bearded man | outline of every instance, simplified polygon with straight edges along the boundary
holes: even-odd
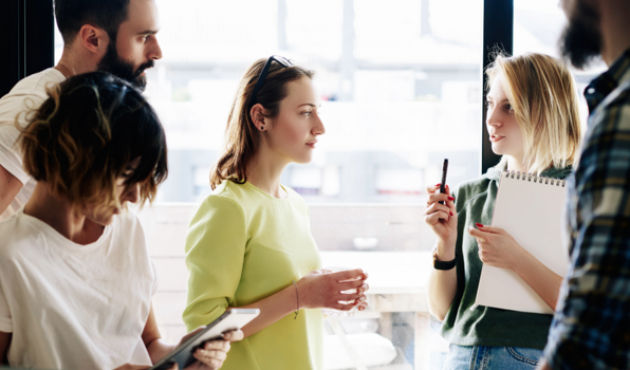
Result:
[[[567,212],[571,259],[570,269],[563,283],[541,369],[630,369],[630,0],[562,0],[561,4],[569,22],[561,41],[561,52],[576,68],[582,68],[601,56],[610,69],[592,81],[585,91],[590,113],[587,132],[583,145],[579,164],[568,182],[569,200]]]
[[[17,83],[9,93],[0,99],[0,221],[6,219],[19,210],[29,199],[35,187],[35,182],[23,169],[20,149],[16,142],[19,132],[14,122],[23,127],[27,124],[29,112],[34,112],[47,97],[46,89],[75,75],[96,71],[109,72],[130,82],[136,87],[142,90],[147,85],[144,70],[153,66],[154,62],[163,56],[156,37],[159,27],[157,8],[154,0],[55,0],[55,14],[58,28],[64,40],[64,47],[61,59],[56,66],[27,77]]]

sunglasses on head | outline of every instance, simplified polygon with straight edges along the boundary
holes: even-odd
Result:
[[[250,109],[256,103],[256,99],[257,95],[262,87],[269,71],[272,62],[275,61],[284,67],[292,67],[293,63],[288,59],[277,55],[273,55],[268,58],[261,72],[253,92],[250,105]]]

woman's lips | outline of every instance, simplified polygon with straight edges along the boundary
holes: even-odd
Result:
[[[491,134],[490,139],[492,142],[497,142],[505,138],[503,137],[505,136],[496,135],[492,135]]]
[[[306,145],[314,149],[315,149],[315,144],[317,143],[307,143]]]

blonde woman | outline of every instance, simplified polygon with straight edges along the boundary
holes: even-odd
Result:
[[[356,307],[363,311],[366,307],[367,276],[360,269],[336,273],[323,273],[317,247],[310,232],[308,210],[304,201],[296,192],[280,184],[281,173],[289,163],[309,163],[318,138],[326,131],[318,113],[319,104],[312,84],[312,73],[279,56],[257,61],[249,68],[242,80],[229,117],[226,132],[226,148],[210,176],[211,186],[215,191],[201,204],[189,227],[186,244],[186,263],[190,272],[188,302],[183,317],[189,331],[220,316],[229,307],[259,308],[262,314],[243,329],[245,340],[234,344],[223,368],[229,370],[305,370],[322,368],[322,315],[320,307],[348,310]],[[357,289],[356,294],[340,294],[350,289]],[[355,301],[347,306],[337,302],[346,300]]]
[[[443,369],[534,369],[545,345],[552,315],[535,314],[504,310],[474,305],[482,264],[510,269],[519,275],[551,308],[555,308],[562,278],[550,270],[519,245],[503,230],[487,226],[491,223],[501,174],[504,169],[531,173],[561,179],[569,174],[575,161],[580,138],[580,125],[576,87],[568,69],[554,58],[539,54],[527,54],[522,56],[510,57],[499,55],[487,72],[489,77],[486,124],[494,152],[503,156],[502,161],[479,179],[465,183],[445,194],[437,193],[439,186],[428,187],[429,197],[425,220],[437,236],[437,244],[434,253],[434,268],[431,273],[428,291],[429,309],[432,315],[443,321],[441,333],[451,344]]]

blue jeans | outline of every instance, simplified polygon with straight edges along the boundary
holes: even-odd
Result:
[[[516,347],[498,347],[476,346],[459,346],[451,344],[449,347],[449,351],[444,362],[443,370],[534,370],[538,364],[538,360],[543,356],[543,351],[535,349]]]

